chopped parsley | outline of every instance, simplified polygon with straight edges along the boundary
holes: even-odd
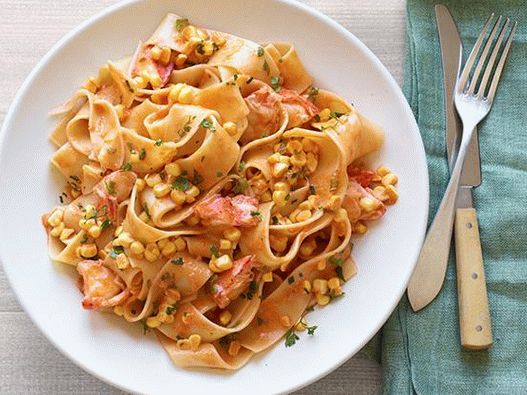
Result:
[[[172,315],[177,309],[177,308],[175,304],[173,305],[167,306],[165,310],[165,314],[170,315]]]
[[[319,113],[318,115],[317,113],[314,117],[315,121],[320,122],[321,120]]]
[[[214,133],[216,130],[216,129],[213,124],[213,122],[208,119],[203,119],[200,125],[203,128],[208,129],[212,132]]]
[[[267,60],[264,60],[263,66],[263,70],[268,74],[270,73],[270,68],[268,62],[267,64]]]
[[[180,176],[172,183],[171,188],[177,190],[183,191],[183,192],[187,191],[190,187],[190,183],[188,179],[184,177]]]
[[[335,270],[337,275],[342,281],[346,281],[346,279],[344,277],[343,272],[343,268],[341,266],[337,266]]]
[[[219,251],[217,246],[213,244],[213,245],[210,246],[210,251],[212,256],[216,258],[217,258],[221,255],[219,255]]]
[[[314,185],[310,185],[309,187],[309,191],[311,195],[316,195],[316,189]]]
[[[184,261],[182,257],[177,257],[179,258],[176,258],[172,260],[171,259],[171,263],[176,264],[174,265],[180,266],[184,264]]]
[[[112,221],[107,218],[101,223],[100,227],[102,231],[103,230],[104,230],[108,228],[112,225]]]
[[[264,48],[260,46],[259,46],[257,50],[257,55],[258,57],[262,57],[264,54]]]
[[[319,327],[315,325],[315,326],[308,327],[306,328],[307,330],[308,335],[314,335],[315,331],[315,330]]]
[[[288,276],[287,282],[288,280],[288,284],[292,284],[296,281],[295,280],[294,276],[290,276],[289,278]]]
[[[154,143],[154,145],[158,147],[162,145],[163,144],[163,140],[159,139],[157,139]]]
[[[146,156],[146,150],[143,148],[141,148],[139,155],[139,159],[142,160],[144,160]]]
[[[178,18],[175,23],[175,27],[178,32],[182,32],[183,29],[189,25],[189,20],[186,18]]]
[[[243,193],[248,187],[248,183],[246,179],[245,178],[241,178],[237,180],[236,183],[233,188],[233,192],[237,194]]]
[[[132,170],[132,166],[130,162],[128,162],[122,166],[122,170],[125,171],[130,171]]]
[[[278,76],[275,76],[271,77],[271,85],[274,91],[278,93],[281,89],[281,78]]]
[[[242,172],[245,168],[246,164],[244,161],[241,161],[238,167],[238,172]]]
[[[333,111],[333,112],[330,113],[330,117],[338,121],[341,116],[346,114],[344,113],[342,113]]]
[[[143,335],[146,335],[150,330],[151,329],[147,326],[146,321],[144,318],[142,321],[141,319],[141,323],[143,328]]]
[[[219,171],[216,173],[216,175],[218,178],[223,177],[224,173],[223,175],[223,172]]]
[[[256,317],[257,325],[260,326],[266,323],[267,321],[259,317]]]
[[[337,256],[333,256],[328,259],[328,260],[330,263],[340,267],[343,265],[343,259],[341,258],[335,257]]]
[[[295,345],[296,341],[300,339],[299,338],[297,334],[292,330],[294,329],[290,329],[286,332],[285,337],[285,346],[288,347]]]
[[[192,183],[198,185],[196,184],[200,184],[203,180],[203,177],[195,170],[194,169],[193,180],[192,178]]]
[[[124,252],[124,250],[122,246],[114,246],[110,252],[109,255],[112,259],[117,259],[118,255],[123,254]]]
[[[87,242],[88,240],[88,239],[87,235],[84,235],[80,241],[81,244],[83,244]]]
[[[256,217],[260,220],[258,221],[262,221],[262,216],[260,212],[258,211],[251,211],[250,214],[252,217]]]
[[[277,217],[276,216],[272,216],[271,221],[272,219],[272,225],[278,225],[279,223],[279,221]]]
[[[308,99],[309,99],[314,102],[316,99],[319,93],[319,88],[317,88],[313,86],[312,85],[309,89],[308,94]],[[320,118],[319,119],[320,121]]]
[[[115,188],[115,182],[111,180],[107,182],[105,182],[106,189],[109,194],[113,196],[115,196],[116,193]]]
[[[257,282],[253,280],[249,285],[248,292],[247,290],[246,296],[248,300],[252,300],[252,299],[254,295],[257,291]]]

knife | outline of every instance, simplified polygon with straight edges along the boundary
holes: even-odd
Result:
[[[461,174],[460,186],[456,203],[456,217],[454,227],[459,314],[460,338],[462,347],[469,349],[486,349],[492,345],[492,332],[488,300],[477,216],[476,211],[473,206],[473,189],[478,187],[481,183],[481,170],[478,134],[473,133]],[[446,122],[446,142],[449,167],[452,171],[462,133],[462,126],[455,109],[453,92],[461,64],[462,54],[462,44],[454,21],[446,6],[436,5],[435,10],[440,40],[443,68]]]
[[[476,214],[472,204],[472,188],[479,186],[481,182],[479,147],[476,133],[474,133],[463,168],[460,191],[458,197],[458,205],[455,236],[458,279],[458,290],[460,311],[460,331],[462,345],[467,348],[485,348],[492,343],[486,290]],[[446,143],[450,169],[454,164],[461,135],[462,127],[456,112],[453,97],[453,92],[461,64],[462,54],[462,46],[456,26],[447,8],[442,5],[436,5],[435,9],[440,41],[443,67],[446,126]],[[430,303],[441,289],[446,271],[446,263],[429,268],[419,268],[409,284],[408,297],[414,311],[418,311]]]

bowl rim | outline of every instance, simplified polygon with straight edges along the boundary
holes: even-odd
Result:
[[[36,64],[25,79],[15,95],[9,107],[0,130],[0,159],[4,153],[4,144],[12,119],[22,103],[22,99],[43,67],[50,62],[61,48],[81,35],[93,24],[117,12],[134,4],[151,1],[149,0],[122,0],[114,4],[106,7],[83,21],[59,39]],[[406,114],[409,118],[412,126],[409,134],[414,134],[418,143],[415,152],[417,159],[427,166],[426,153],[417,122],[405,96],[394,78],[385,66],[369,48],[352,33],[330,17],[315,9],[305,4],[295,0],[272,0],[273,2],[299,9],[301,11],[331,27],[360,49],[376,67],[386,79],[393,92],[402,103]],[[411,256],[411,268],[401,285],[404,285],[389,303],[390,307],[371,333],[359,343],[357,347],[348,351],[344,356],[326,369],[322,369],[313,377],[284,389],[282,393],[289,393],[305,387],[319,380],[345,363],[372,339],[386,322],[397,306],[405,291],[417,262],[419,248]],[[138,393],[135,389],[120,383],[115,382],[93,370],[72,352],[57,342],[45,331],[41,327],[34,318],[32,313],[13,284],[10,272],[2,257],[2,250],[0,247],[0,261],[9,284],[23,310],[48,341],[62,354],[82,369],[98,379],[116,388],[133,393]],[[428,220],[429,198],[429,177],[427,169],[423,173],[423,184],[425,188],[421,191],[426,213],[420,223],[416,223],[419,245],[421,245],[424,239]],[[3,171],[0,167],[0,178]]]

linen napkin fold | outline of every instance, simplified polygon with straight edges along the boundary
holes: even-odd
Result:
[[[440,2],[448,6],[458,26],[467,57],[485,21],[492,12],[518,21],[518,27],[491,112],[479,126],[483,184],[474,191],[474,200],[478,215],[495,344],[487,351],[464,351],[460,348],[455,267],[452,252],[443,289],[433,303],[417,314],[413,313],[405,296],[384,327],[382,335],[382,363],[384,371],[384,394],[527,394],[527,35],[527,3],[523,0],[456,0],[407,0],[407,56],[405,68],[405,93],[416,117],[426,149],[430,176],[430,222],[434,215],[447,184],[448,176],[444,132],[445,128],[440,50],[433,5]]]

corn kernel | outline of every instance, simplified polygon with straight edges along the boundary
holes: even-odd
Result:
[[[291,325],[290,318],[286,315],[280,317],[280,321],[283,326],[289,328]]]
[[[134,85],[136,89],[141,89],[146,88],[147,84],[148,84],[148,80],[147,80],[141,76],[137,76],[133,78],[133,85]]]
[[[130,246],[130,250],[133,255],[139,256],[143,254],[145,250],[145,248],[141,242],[139,241],[134,241]]]
[[[161,198],[167,195],[171,192],[171,190],[170,186],[164,183],[160,183],[156,185],[153,188],[154,195],[158,198]]]
[[[388,195],[386,193],[386,188],[382,186],[378,186],[373,189],[372,194],[374,197],[383,202],[389,199]]]
[[[174,177],[177,177],[181,175],[182,174],[182,170],[179,164],[174,162],[173,162],[166,165],[165,168],[166,173]]]
[[[187,197],[185,193],[185,192],[178,190],[175,189],[170,192],[170,197],[175,204],[177,205],[181,205],[185,203]]]
[[[195,198],[195,197],[199,196],[200,192],[200,190],[197,186],[193,185],[185,192],[187,195]]]
[[[303,242],[300,248],[300,254],[305,257],[311,256],[315,250],[317,246],[316,240],[313,238],[311,238]]]
[[[190,226],[195,226],[199,224],[200,220],[200,219],[197,215],[193,214],[185,220],[186,224]]]
[[[312,214],[310,210],[301,210],[296,216],[296,218],[295,218],[297,222],[302,222],[308,220],[310,217],[311,219]]]
[[[383,166],[378,167],[376,170],[377,175],[380,175],[378,176],[383,177],[388,174],[391,173],[391,170],[387,167],[383,165]]]
[[[58,226],[54,227],[50,232],[50,235],[54,237],[59,237],[64,229],[65,229],[65,226],[63,222],[60,222]]]
[[[315,279],[313,282],[313,291],[318,294],[326,294],[328,290],[328,281],[324,279]]]
[[[347,211],[343,208],[339,208],[336,212],[335,214],[334,221],[337,223],[341,223],[345,222],[348,217]]]
[[[173,323],[175,319],[173,315],[167,315],[166,317],[165,315],[163,322],[169,324]]]
[[[317,263],[317,270],[321,271],[325,270],[327,266],[327,262],[325,258]]]
[[[159,61],[164,65],[168,64],[170,62],[171,54],[171,49],[168,47],[163,47],[160,52],[160,54]]]
[[[288,240],[287,236],[279,235],[273,235],[272,233],[269,237],[270,244],[271,248],[277,252],[282,252],[287,248],[287,244]]]
[[[340,207],[342,203],[342,199],[340,196],[336,195],[333,195],[329,198],[326,208],[332,211],[335,211],[340,208]]]
[[[148,317],[146,321],[146,325],[150,328],[156,328],[160,326],[161,324],[161,323],[157,317]]]
[[[329,279],[327,283],[329,289],[332,290],[338,289],[340,286],[340,279],[337,277],[333,277]]]
[[[228,270],[232,268],[233,264],[232,260],[230,256],[225,254],[217,258],[213,257],[211,260],[209,264],[210,269],[215,272],[220,272]]]
[[[365,234],[367,231],[368,230],[366,225],[365,225],[361,222],[357,222],[353,227],[353,233],[360,234]]]
[[[97,255],[97,246],[94,244],[89,243],[91,244],[85,244],[79,247],[78,252],[79,250],[79,255],[84,258],[91,258]]]
[[[180,237],[179,237],[174,240],[174,243],[178,252],[184,251],[186,248],[186,242],[184,238]]]
[[[321,294],[317,294],[316,297],[317,304],[323,306],[327,305],[330,301],[330,296]]]
[[[146,185],[146,183],[144,179],[137,179],[135,184],[138,192],[139,192],[143,191]]]
[[[161,254],[166,257],[170,256],[176,252],[176,245],[172,242],[168,242],[162,249]]]
[[[329,108],[325,108],[319,113],[320,121],[324,122],[329,120],[330,119],[331,111]]]
[[[302,152],[303,148],[303,146],[301,142],[297,140],[291,140],[287,143],[286,148],[286,150],[291,154],[293,155]]]
[[[132,242],[133,244],[134,240],[128,232],[122,232],[122,233],[118,235],[118,237],[111,243],[115,246],[121,246],[127,248],[129,248]]]
[[[241,347],[241,343],[235,340],[230,342],[228,350],[228,354],[231,356],[237,356]]]
[[[49,216],[47,221],[50,226],[55,227],[59,225],[62,221],[63,219],[63,215],[64,211],[61,209],[57,209],[55,210],[54,210],[50,216]]]
[[[360,199],[359,204],[364,211],[369,212],[373,211],[378,208],[379,204],[376,200],[369,197],[364,197]]]
[[[389,185],[396,185],[398,181],[398,177],[394,174],[393,173],[389,173],[382,177],[381,182],[382,184],[386,186]]]
[[[296,167],[304,167],[302,166],[306,165],[307,157],[306,159],[306,155],[303,151],[298,154],[294,154],[290,159],[291,166],[292,165]]]
[[[223,232],[223,237],[228,240],[234,243],[235,243],[239,241],[241,237],[241,232],[239,229],[235,228],[231,228],[226,230]]]
[[[267,160],[270,164],[275,164],[280,162],[280,157],[281,157],[280,153],[276,152],[268,157]]]
[[[131,164],[137,164],[140,160],[139,154],[135,152],[132,152],[130,155],[130,156],[129,160]]]
[[[128,257],[124,254],[119,254],[116,259],[116,265],[119,269],[123,270],[129,267],[130,263]]]
[[[86,219],[94,217],[96,213],[96,209],[94,205],[90,204],[88,204],[84,206],[84,218],[86,218]]]
[[[390,185],[386,186],[386,194],[388,195],[388,199],[386,202],[386,204],[390,205],[395,204],[395,203],[398,199],[399,195],[397,191],[393,185]]]
[[[163,84],[163,82],[161,78],[157,72],[153,72],[149,75],[149,79],[150,83],[154,89],[160,88]]]
[[[320,199],[321,198],[317,195],[311,195],[308,197],[308,201],[312,209],[314,208],[318,208]]]
[[[273,167],[272,173],[273,177],[278,178],[282,177],[285,174],[289,167],[287,164],[280,162],[278,163],[276,163]]]
[[[272,195],[273,202],[279,207],[282,207],[286,205],[286,201],[287,193],[286,191],[274,191]]]
[[[292,221],[296,221],[296,217],[300,212],[300,211],[297,207],[296,209],[292,211],[289,215],[289,219]]]
[[[290,163],[291,158],[288,156],[284,155],[280,155],[279,160],[280,163],[283,163],[289,165]]]
[[[118,316],[123,316],[124,314],[124,308],[121,306],[115,306],[113,309],[114,314],[116,314]]]
[[[171,102],[175,102],[178,101],[179,95],[181,91],[181,90],[185,85],[186,84],[178,83],[174,85],[173,85],[170,90],[169,93],[168,98]]]
[[[311,210],[313,208],[311,204],[308,200],[305,201],[299,204],[298,208],[301,210]]]
[[[309,152],[306,156],[306,166],[309,172],[312,173],[315,171],[318,165],[318,160],[316,156],[313,153]]]
[[[162,182],[161,176],[157,173],[153,173],[146,176],[145,177],[145,181],[148,186],[152,188],[156,185]]]
[[[96,223],[95,219],[91,218],[92,219],[80,219],[79,222],[79,227],[84,230],[88,230],[89,229],[96,224]]]
[[[165,247],[165,246],[169,241],[169,239],[165,238],[166,239],[162,239],[158,241],[157,240],[157,245],[159,249],[161,249]]]
[[[310,293],[312,288],[311,282],[307,280],[304,280],[303,285],[304,290],[306,293]]]
[[[153,46],[150,50],[150,55],[153,60],[159,60],[159,59],[161,55],[161,49],[157,46]]]
[[[295,326],[295,330],[300,332],[305,330],[308,326],[308,325],[303,318],[298,321],[298,322]]]
[[[224,122],[223,127],[224,129],[229,135],[234,136],[236,135],[238,131],[236,123],[228,121],[230,122]]]
[[[196,351],[201,343],[201,336],[197,334],[191,334],[188,339],[190,344],[191,349],[192,351]]]
[[[152,262],[156,261],[159,257],[159,254],[157,254],[150,250],[145,250],[144,252],[144,256],[147,261]]]
[[[191,104],[193,100],[194,93],[191,87],[187,86],[183,86],[185,87],[182,87],[178,97],[178,101],[183,104]]]
[[[61,241],[65,241],[66,240],[75,232],[75,230],[70,228],[64,228],[60,234],[59,238],[60,238]]]
[[[228,325],[232,318],[232,315],[230,311],[226,310],[225,310],[221,312],[219,318],[222,325],[224,326]]]
[[[121,224],[120,226],[117,227],[114,232],[114,236],[117,237],[123,232],[124,228]]]
[[[267,272],[263,274],[262,279],[263,282],[273,282],[273,273],[271,272]]]
[[[276,191],[284,191],[289,192],[291,188],[289,184],[289,183],[281,181],[279,182],[277,182],[273,185],[273,189]]]
[[[177,339],[176,345],[182,350],[190,350],[190,344],[188,340],[189,339],[179,339],[178,341]]]
[[[184,66],[188,58],[187,55],[183,54],[178,54],[175,62],[177,67],[181,67]]]
[[[228,250],[232,249],[232,245],[231,241],[230,241],[226,239],[220,239],[220,250]]]
[[[97,225],[93,225],[95,226],[91,226],[88,231],[89,236],[95,239],[99,237],[101,235],[102,231],[101,227]]]

